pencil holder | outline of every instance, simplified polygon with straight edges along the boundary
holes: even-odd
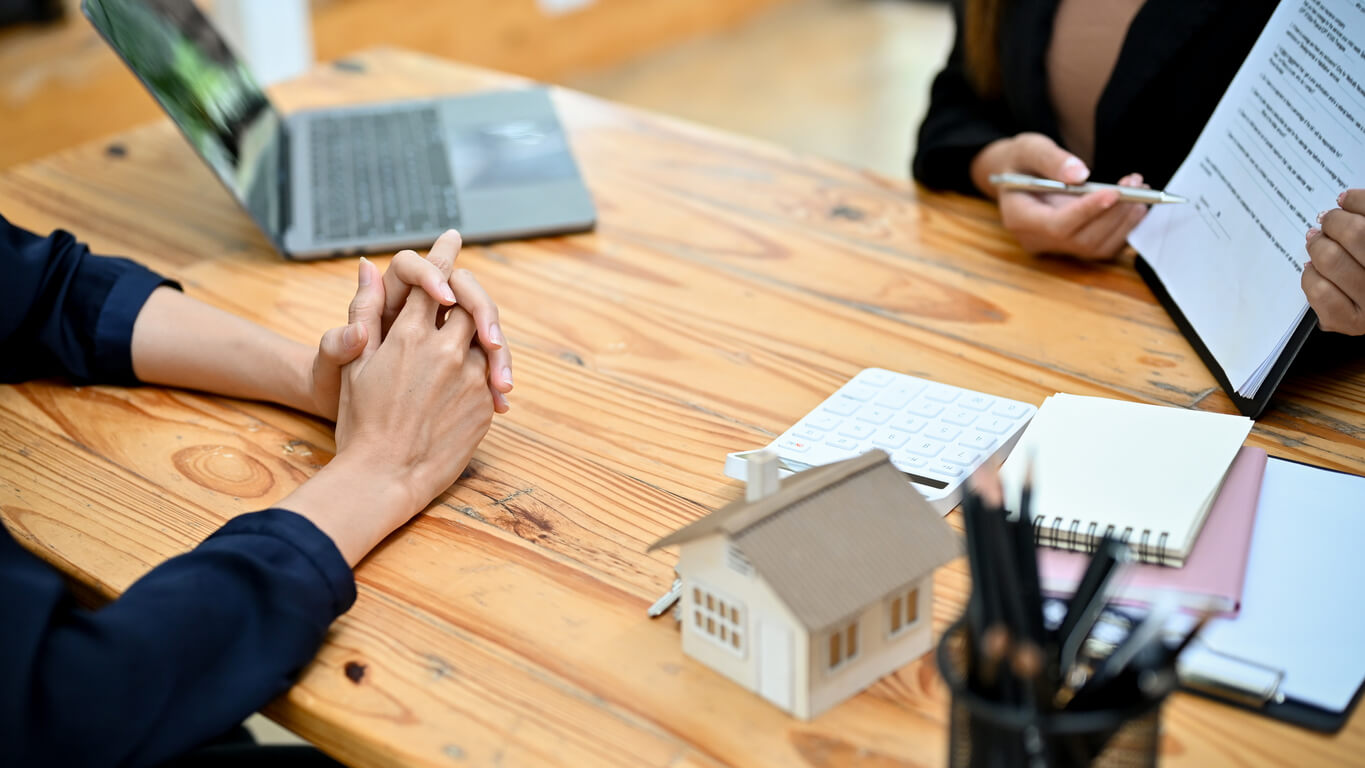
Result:
[[[953,768],[1078,768],[1089,765],[1098,768],[1150,768],[1156,765],[1159,745],[1160,699],[1124,709],[1042,713],[985,698],[968,689],[965,678],[966,662],[966,623],[960,618],[942,635],[935,654],[939,670],[951,692],[948,765]],[[1041,752],[1028,747],[1042,744],[1045,759],[1029,756]]]

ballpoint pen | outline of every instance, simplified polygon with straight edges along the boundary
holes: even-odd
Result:
[[[1165,191],[1092,182],[1076,185],[1070,185],[1063,182],[1017,173],[991,174],[989,179],[992,184],[1003,190],[1013,190],[1078,195],[1104,190],[1114,190],[1118,193],[1120,201],[1149,204],[1176,203],[1189,202],[1186,198],[1166,192]]]

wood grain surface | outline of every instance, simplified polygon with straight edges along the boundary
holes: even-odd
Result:
[[[798,722],[683,655],[673,622],[645,618],[645,607],[671,583],[675,552],[643,553],[649,542],[741,494],[720,472],[726,452],[762,445],[863,367],[881,366],[1035,403],[1060,390],[1230,413],[1230,404],[1127,263],[1093,265],[1027,256],[1012,243],[987,203],[918,192],[909,185],[560,90],[554,95],[602,217],[595,234],[467,248],[461,257],[499,301],[517,367],[512,413],[497,419],[464,479],[357,568],[359,598],[299,681],[267,714],[350,764],[372,766],[937,766],[945,763],[947,695],[927,656],[810,723]],[[0,515],[18,538],[97,596],[112,598],[159,561],[190,548],[230,517],[268,506],[328,462],[334,448],[328,424],[270,406],[153,388],[77,387],[41,382],[0,388]],[[343,322],[356,271],[355,259],[293,264],[279,260],[172,128],[163,122],[18,168],[0,177],[0,211],[29,229],[73,228],[99,252],[133,256],[181,281],[190,294],[311,343],[327,328]],[[1342,734],[1324,736],[1179,694],[1166,706],[1162,750],[1167,766],[1347,764],[1365,756],[1365,724],[1358,712]],[[1365,356],[1329,355],[1296,371],[1249,440],[1275,454],[1365,474]],[[277,90],[287,108],[520,85],[524,81],[394,50],[377,50]],[[969,583],[959,560],[938,572],[933,617],[937,633],[960,611]]]

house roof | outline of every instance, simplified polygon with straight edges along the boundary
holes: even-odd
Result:
[[[813,631],[824,629],[914,581],[961,553],[959,538],[879,450],[852,459],[807,470],[784,480],[777,493],[751,503],[740,499],[656,542],[650,549],[685,543],[715,533],[725,533],[806,628]]]

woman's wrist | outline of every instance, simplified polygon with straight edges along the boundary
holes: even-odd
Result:
[[[348,564],[354,567],[375,545],[421,510],[421,505],[413,499],[405,484],[396,474],[383,471],[382,465],[364,458],[355,450],[338,455],[313,477],[276,505],[294,512],[308,519],[333,541]]]

